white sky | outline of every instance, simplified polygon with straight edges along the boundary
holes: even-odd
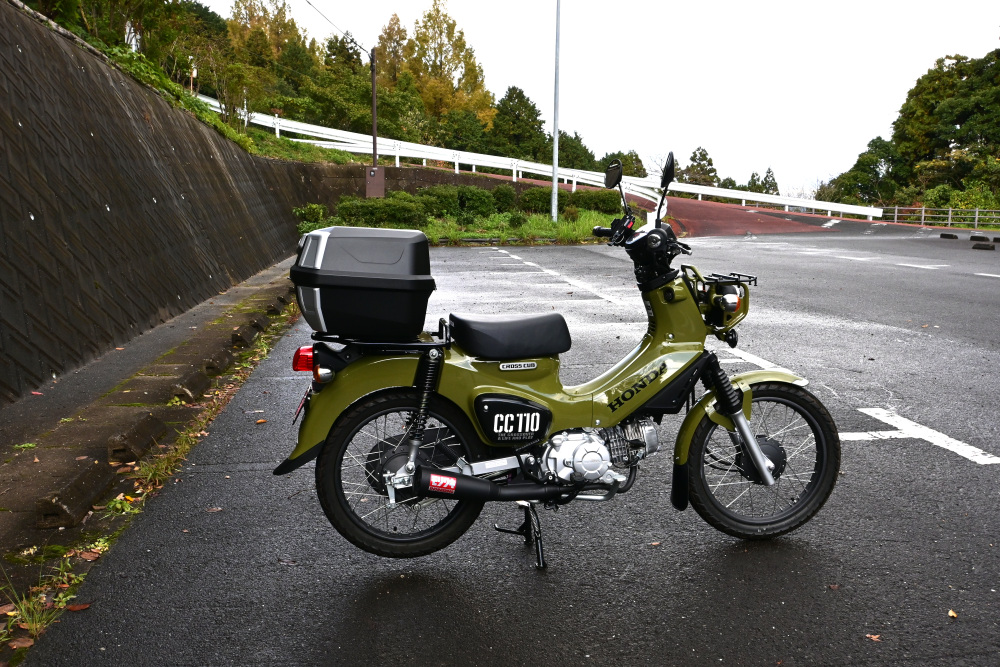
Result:
[[[705,146],[719,173],[745,183],[753,172],[772,168],[783,194],[796,194],[849,169],[870,140],[879,134],[887,139],[907,92],[938,58],[953,53],[977,58],[1000,47],[1000,3],[996,0],[844,0],[818,3],[786,0],[653,2],[634,0],[565,0],[561,3],[559,128],[570,133],[578,132],[598,158],[611,151],[636,149],[648,167],[672,149],[682,167],[697,146]],[[488,87],[499,101],[510,84],[522,88],[538,107],[551,133],[553,115],[556,0],[449,0],[446,9],[477,54]],[[414,22],[431,6],[431,0],[310,1],[331,21],[368,49],[395,12],[411,36]],[[286,0],[299,27],[320,41],[337,32],[306,0]],[[230,16],[231,0],[201,0],[225,18]]]

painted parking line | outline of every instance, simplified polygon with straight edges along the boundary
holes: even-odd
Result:
[[[934,270],[947,267],[950,265],[920,265],[904,263],[897,263],[896,266],[908,267],[922,269]]]
[[[1000,458],[984,451],[900,416],[891,411],[877,408],[860,408],[859,411],[894,427],[901,433],[900,438],[909,438],[922,440],[957,454],[969,460],[981,465],[1000,464]],[[873,433],[882,433],[885,440],[886,431]],[[855,434],[841,434],[842,439],[846,435]],[[859,437],[846,439],[864,439]]]

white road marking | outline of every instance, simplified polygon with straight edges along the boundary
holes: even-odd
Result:
[[[897,263],[896,266],[901,266],[922,269],[936,270],[936,269],[948,267],[950,265],[920,265],[904,263]]]
[[[929,443],[953,452],[978,464],[1000,464],[1000,457],[989,454],[975,447],[959,441],[939,432],[902,417],[888,410],[873,408],[861,408],[859,411],[897,428],[908,437],[923,440]]]
[[[975,273],[974,275],[986,277],[1000,278],[1000,275],[995,274],[983,273]]]
[[[540,270],[535,272],[543,272],[556,278],[570,285],[589,292],[605,300],[617,305],[628,306],[634,306],[633,300],[624,300],[606,293],[585,282],[565,276],[553,270],[545,268],[533,262],[528,262],[509,252],[504,250],[497,251],[502,253],[513,259],[517,259],[524,265],[534,267]]]
[[[826,223],[821,226],[825,228],[830,228],[839,223],[840,221],[835,219],[831,219]]]
[[[870,261],[875,258],[866,258],[847,256],[834,256],[837,258],[858,261]]]

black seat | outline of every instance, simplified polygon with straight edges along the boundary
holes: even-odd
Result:
[[[554,313],[521,316],[485,315],[468,315],[451,313],[450,318],[452,336],[456,343],[471,356],[491,360],[507,360],[554,355],[568,351],[571,346],[571,337],[564,318],[560,314]]]

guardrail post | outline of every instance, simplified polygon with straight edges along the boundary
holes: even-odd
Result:
[[[398,150],[395,156],[395,166],[398,168],[400,165],[400,156]]]
[[[577,188],[577,181],[575,175],[572,180],[572,188],[571,192],[576,192]]]
[[[459,173],[459,163],[456,159],[455,164],[455,168],[454,173],[457,174]]]
[[[274,114],[274,126],[276,138],[280,138],[280,120],[277,114]]]
[[[702,195],[700,192],[697,197],[698,201],[702,201]]]
[[[978,229],[978,227],[979,209],[977,208],[975,209],[974,224],[974,228]]]
[[[921,216],[920,221],[922,225],[924,224],[925,220],[925,207],[921,207]]]
[[[425,168],[427,165],[427,161],[425,157],[423,160],[422,158],[422,163]]]
[[[898,219],[899,207],[895,205],[894,210],[894,222],[898,223]]]
[[[474,164],[472,164],[472,173],[476,173],[476,165]]]
[[[789,211],[789,205],[786,204],[784,207],[784,211],[787,212]]]
[[[952,223],[952,209],[950,206],[948,209],[948,222],[949,228]]]
[[[741,206],[746,206],[746,200],[744,199],[745,200],[741,200]]]

